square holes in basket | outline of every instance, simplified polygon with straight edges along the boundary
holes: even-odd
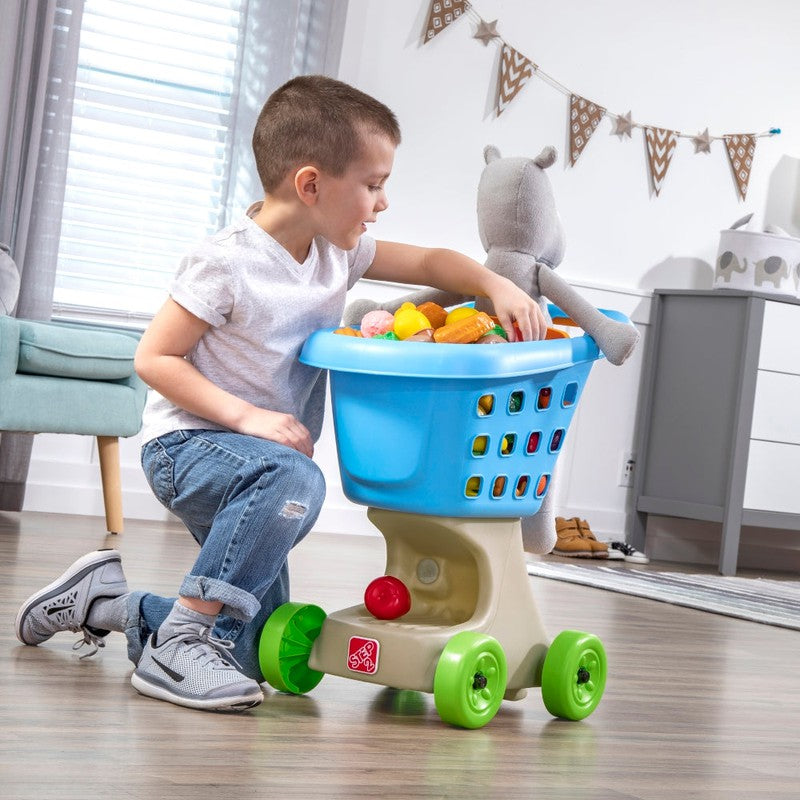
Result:
[[[561,451],[566,433],[564,416],[546,413],[558,408],[569,409],[577,402],[580,387],[576,381],[569,381],[562,387],[546,386],[530,391],[516,389],[506,395],[500,392],[486,393],[478,398],[475,410],[478,419],[492,417],[506,419],[508,429],[495,433],[478,433],[470,440],[470,456],[474,460],[473,473],[466,480],[464,493],[467,498],[486,496],[494,499],[507,498],[519,499],[532,498],[539,500],[545,496],[550,484],[550,473],[537,470],[537,454],[556,455]],[[482,459],[487,470],[480,474]],[[492,430],[499,431],[495,423]]]

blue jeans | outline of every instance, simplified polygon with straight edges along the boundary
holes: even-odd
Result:
[[[274,609],[289,599],[288,552],[306,535],[316,521],[325,496],[324,477],[314,462],[297,450],[266,440],[225,431],[201,430],[177,430],[144,444],[141,456],[146,478],[160,502],[182,520],[200,547],[199,557],[179,588],[179,595],[224,604],[212,635],[235,642],[232,653],[246,674],[259,682],[263,680],[258,662],[258,639],[263,624]],[[176,600],[149,593],[133,592],[129,598],[127,632],[129,658],[137,664],[147,637],[159,628]]]

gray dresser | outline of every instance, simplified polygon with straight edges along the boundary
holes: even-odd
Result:
[[[721,523],[719,570],[724,576],[736,573],[741,525],[800,530],[800,302],[791,298],[729,290],[690,291],[659,290],[654,293],[649,348],[645,361],[637,424],[637,461],[634,479],[634,526],[631,541],[635,547],[645,550],[647,514]]]

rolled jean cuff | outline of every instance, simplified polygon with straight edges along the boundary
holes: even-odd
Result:
[[[253,594],[220,580],[204,576],[187,575],[182,582],[179,593],[181,597],[194,598],[209,602],[221,602],[223,606],[220,613],[235,619],[248,622],[254,618],[260,609],[260,604]]]

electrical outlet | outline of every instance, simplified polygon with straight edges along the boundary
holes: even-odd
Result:
[[[621,459],[619,478],[619,486],[628,488],[633,486],[633,479],[636,461],[635,458],[635,454],[630,452],[623,452]]]

